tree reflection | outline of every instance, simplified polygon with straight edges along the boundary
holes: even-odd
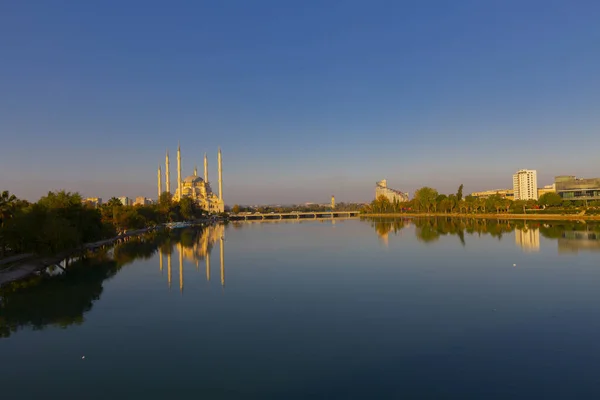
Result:
[[[38,331],[48,326],[66,327],[70,325],[83,323],[85,313],[91,310],[94,303],[102,294],[104,281],[116,275],[123,267],[140,259],[151,259],[160,249],[162,254],[171,254],[173,247],[180,243],[184,249],[195,249],[195,253],[206,254],[211,248],[206,248],[203,252],[196,248],[201,241],[204,232],[211,229],[195,228],[191,229],[154,232],[120,243],[107,252],[73,262],[66,271],[58,274],[54,271],[48,270],[24,280],[17,281],[0,288],[0,337],[7,337],[26,326]]]
[[[600,232],[600,224],[592,222],[576,221],[539,221],[495,219],[458,218],[446,217],[433,217],[431,218],[422,218],[404,219],[384,218],[370,219],[370,223],[379,237],[387,239],[389,233],[396,232],[410,224],[415,226],[415,234],[418,240],[425,243],[434,243],[442,236],[456,236],[464,247],[470,235],[489,236],[501,240],[505,234],[516,231],[530,235],[534,233],[549,239],[559,239],[573,236],[568,232]],[[597,237],[594,235],[574,235],[578,237]]]

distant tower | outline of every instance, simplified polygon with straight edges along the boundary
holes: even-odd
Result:
[[[166,188],[166,192],[171,193],[170,186],[170,179],[169,164],[170,166],[169,159],[169,154],[167,149],[166,155],[165,174],[165,180]]]
[[[219,146],[218,153],[218,175],[219,197],[220,201],[224,203],[223,197],[222,180],[222,155],[220,147]]]
[[[179,143],[178,142],[177,159],[177,173],[178,183],[177,181],[178,192],[177,201],[180,201],[181,199],[182,190],[181,185],[182,181],[181,180],[181,152]]]
[[[194,171],[194,176],[197,177],[197,166],[195,166]]]
[[[207,155],[205,152],[204,157],[204,179],[205,183],[208,183],[208,162]]]
[[[158,177],[157,175],[158,181],[158,200],[160,200],[160,197],[162,193],[162,176],[161,167],[159,164],[158,171]]]
[[[332,210],[335,209],[335,198],[332,194],[331,199],[331,208]]]

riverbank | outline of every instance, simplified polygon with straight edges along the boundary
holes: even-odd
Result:
[[[0,269],[0,287],[8,283],[25,278],[33,274],[52,266],[57,266],[64,269],[65,268],[59,264],[66,260],[65,265],[68,265],[68,260],[77,256],[98,250],[103,248],[112,246],[117,243],[128,239],[132,237],[141,235],[161,227],[148,227],[123,233],[112,238],[85,244],[79,248],[51,256],[21,255],[8,258],[0,261],[0,265],[4,265]]]
[[[379,218],[383,217],[388,218],[419,217],[434,217],[484,219],[521,220],[563,220],[568,221],[581,220],[600,221],[600,215],[588,216],[590,215],[568,214],[508,214],[504,213],[498,214],[491,213],[479,214],[461,214],[455,213],[451,214],[443,213],[387,213],[385,214],[361,214],[360,218]]]

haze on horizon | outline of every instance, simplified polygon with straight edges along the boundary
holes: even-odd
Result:
[[[527,1],[481,2],[465,1],[387,2],[329,1],[281,2],[236,0],[211,4],[153,2],[13,2],[3,5],[0,20],[0,44],[0,189],[34,201],[49,190],[66,189],[88,196],[156,196],[156,170],[168,147],[171,154],[171,180],[176,181],[174,157],[179,140],[183,151],[183,176],[190,175],[196,163],[201,171],[203,153],[208,152],[211,181],[215,189],[217,146],[223,149],[224,197],[227,204],[327,202],[333,193],[338,201],[371,201],[376,180],[387,178],[389,186],[412,193],[425,184],[450,194],[463,182],[466,192],[511,186],[512,173],[521,168],[537,169],[540,186],[552,183],[554,175],[600,176],[597,150],[600,145],[600,51],[600,2]]]

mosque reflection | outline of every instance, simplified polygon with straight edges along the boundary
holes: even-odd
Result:
[[[443,236],[456,236],[462,245],[466,245],[465,235],[489,236],[502,240],[505,235],[513,233],[516,245],[526,252],[540,252],[540,237],[557,241],[559,254],[577,253],[579,251],[600,251],[600,224],[595,222],[577,221],[542,221],[487,219],[451,218],[406,218],[400,219],[386,218],[370,219],[371,225],[384,245],[388,247],[390,235],[401,235],[408,226],[414,227],[414,233],[419,241],[426,243],[434,243]]]
[[[167,269],[167,277],[168,287],[171,288],[173,271],[172,270],[172,258],[175,249],[178,261],[179,288],[183,293],[184,283],[184,260],[195,264],[197,271],[200,267],[200,262],[204,262],[206,273],[206,280],[210,282],[211,276],[211,254],[213,247],[218,244],[219,248],[220,276],[222,286],[225,286],[225,278],[224,255],[225,230],[224,225],[209,226],[203,230],[191,229],[182,230],[176,234],[179,240],[174,242],[170,240],[166,241],[158,247],[159,257],[159,268],[161,272],[163,271],[164,261],[166,257]]]
[[[91,310],[95,302],[100,299],[104,289],[103,285],[105,281],[115,276],[122,268],[139,260],[150,260],[159,255],[159,268],[162,273],[166,263],[168,285],[171,286],[173,270],[173,257],[177,258],[179,273],[179,287],[183,292],[184,282],[184,260],[194,261],[198,269],[200,261],[204,261],[206,266],[206,279],[210,280],[211,269],[210,258],[211,251],[215,245],[219,244],[221,286],[225,284],[224,249],[224,237],[225,229],[223,225],[196,228],[149,233],[120,244],[108,251],[93,257],[75,260],[65,272],[57,269],[50,269],[28,279],[12,283],[0,288],[0,337],[7,337],[26,326],[38,331],[48,326],[66,327],[74,324],[78,325],[84,323],[84,315]]]

